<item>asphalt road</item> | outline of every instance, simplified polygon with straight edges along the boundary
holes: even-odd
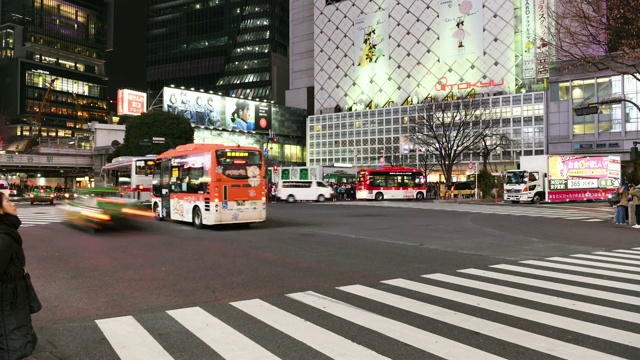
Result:
[[[247,358],[247,353],[224,352],[184,324],[201,317],[200,309],[231,327],[254,345],[282,359],[337,359],[350,352],[342,340],[357,344],[356,359],[376,355],[399,359],[454,357],[459,350],[467,359],[490,354],[505,358],[521,359],[561,357],[558,344],[537,339],[537,346],[528,345],[524,339],[540,336],[589,350],[577,358],[605,354],[637,359],[640,349],[640,326],[624,319],[554,306],[484,289],[472,289],[460,283],[459,277],[476,280],[484,279],[456,272],[465,269],[495,270],[492,265],[518,265],[522,261],[623,249],[640,248],[640,230],[613,225],[610,221],[588,222],[558,217],[518,216],[506,214],[505,209],[522,210],[524,205],[483,205],[482,211],[429,209],[328,203],[269,204],[267,222],[246,229],[233,227],[197,230],[186,224],[150,221],[141,222],[137,228],[91,235],[57,222],[22,228],[28,268],[45,308],[33,318],[40,339],[36,354],[51,354],[60,359],[124,359],[127,349],[126,338],[145,349],[144,341],[123,329],[133,318],[171,359]],[[640,275],[621,277],[539,267],[535,269],[592,277],[594,284],[534,275],[530,278],[602,291],[626,298],[637,297]],[[474,329],[472,320],[454,323],[437,315],[417,314],[406,301],[395,307],[373,300],[369,289],[380,290],[431,305],[491,322]],[[607,300],[494,280],[493,284],[594,304],[640,318],[640,302],[616,304]],[[352,313],[327,315],[331,304],[350,304],[339,311],[352,311],[354,307],[382,316],[355,326]],[[400,279],[438,286],[444,294],[411,290],[381,281]],[[528,331],[517,339],[486,334],[491,324]],[[640,272],[640,255],[629,263],[607,262],[609,271]],[[32,217],[57,211],[53,208],[26,205],[18,209]],[[489,306],[479,307],[477,298],[461,304],[466,297],[446,290],[487,298]],[[298,317],[318,326],[316,334],[302,325],[289,329]],[[596,283],[602,280],[614,280],[631,288],[614,289]],[[607,211],[602,204],[578,205],[584,212]],[[455,276],[453,281],[420,277],[431,273]],[[532,212],[559,208],[559,214],[569,209],[548,205],[528,208]],[[149,350],[137,358],[162,359],[160,355]],[[439,337],[431,349],[425,336],[430,333]],[[512,313],[503,312],[511,308],[495,301],[521,306]],[[618,336],[616,341],[596,335],[609,332]],[[262,317],[279,314],[280,309],[287,311],[275,320]],[[341,355],[321,347],[329,343],[328,349],[344,349]],[[322,340],[320,346],[303,336]],[[253,348],[238,342],[245,352]],[[269,323],[283,318],[283,324]],[[636,267],[621,270],[614,266]]]

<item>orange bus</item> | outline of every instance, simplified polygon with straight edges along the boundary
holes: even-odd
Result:
[[[152,190],[152,208],[158,220],[173,220],[190,222],[198,229],[206,225],[262,222],[266,220],[265,169],[261,150],[255,147],[243,146],[230,146],[219,144],[186,144],[160,154],[155,161]]]

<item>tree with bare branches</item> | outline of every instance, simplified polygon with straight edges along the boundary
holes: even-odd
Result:
[[[409,139],[416,146],[423,148],[428,152],[435,154],[437,163],[444,175],[447,183],[452,182],[452,173],[455,165],[461,162],[464,154],[472,152],[478,149],[488,134],[496,134],[497,122],[492,120],[493,111],[489,109],[483,109],[481,100],[477,99],[462,100],[425,104],[417,107],[417,115],[409,123]]]
[[[640,19],[637,0],[573,0],[571,1],[555,1],[556,7],[548,11],[549,36],[548,43],[550,51],[556,62],[555,66],[562,71],[568,71],[579,65],[586,65],[588,71],[611,71],[618,74],[629,74],[640,82],[640,24]]]
[[[491,127],[481,137],[478,146],[478,150],[482,163],[482,170],[490,171],[489,161],[492,154],[497,153],[500,151],[510,149],[512,142],[509,136],[503,133],[497,127]]]

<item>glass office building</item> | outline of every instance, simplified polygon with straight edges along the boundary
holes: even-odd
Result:
[[[415,152],[404,153],[402,147],[402,138],[410,135],[408,127],[415,123],[417,115],[425,113],[424,105],[407,106],[317,115],[308,117],[307,130],[308,165],[330,166],[336,163],[351,164],[361,167],[371,167],[378,164],[382,156],[396,164],[415,166],[417,160]],[[516,167],[520,156],[545,154],[545,92],[535,92],[476,99],[486,113],[483,118],[499,121],[499,131],[509,137],[512,141],[509,147],[491,155],[490,163],[494,171],[500,172],[508,168]],[[479,153],[464,153],[461,162],[454,171],[455,176],[466,175],[467,163],[471,161],[481,161]],[[436,164],[436,159],[434,154],[428,154],[427,163]],[[431,181],[438,181],[437,177]]]
[[[148,0],[147,45],[147,84],[154,97],[165,86],[173,85],[218,93],[222,95],[272,101],[284,105],[284,95],[288,81],[289,2],[280,0],[186,0],[180,1]]]
[[[108,111],[105,96],[107,81],[104,56],[107,45],[108,4],[104,2],[73,0],[35,0],[31,1],[17,0],[2,0],[2,12],[0,34],[2,40],[0,73],[7,79],[0,101],[11,119],[12,135],[17,136],[17,142],[33,135],[34,128],[42,138],[77,138],[87,143],[89,132],[82,127],[90,121],[107,122]],[[42,118],[41,127],[34,127],[30,124],[39,114]],[[43,101],[51,84],[51,95],[48,102]]]

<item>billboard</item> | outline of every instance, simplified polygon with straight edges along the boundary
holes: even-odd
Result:
[[[440,0],[439,12],[440,18],[440,39],[441,43],[440,56],[445,60],[453,60],[462,59],[471,56],[483,56],[483,25],[484,21],[482,12],[483,4],[482,0],[464,0],[456,2],[449,0]]]
[[[163,110],[187,118],[195,126],[207,126],[233,130],[265,132],[271,129],[271,104],[236,98],[225,97],[203,92],[191,91],[169,87],[164,87],[163,92]]]
[[[548,158],[549,201],[596,199],[604,200],[612,192],[619,186],[621,177],[621,161],[619,155],[599,156],[577,155],[557,156],[555,155]]]
[[[382,11],[371,14],[362,16],[355,19],[353,31],[354,49],[354,65],[357,72],[367,69],[373,72],[379,71],[384,74],[388,71],[389,51],[388,45],[389,43],[388,37],[389,33],[388,27],[389,19],[388,13]]]
[[[117,92],[117,115],[132,115],[136,116],[146,112],[147,106],[147,93],[141,92],[125,89],[118,89]]]
[[[536,10],[534,0],[523,0],[522,13],[522,40],[523,68],[523,79],[531,79],[536,77],[536,49],[537,43],[536,39],[537,35],[536,30]]]

